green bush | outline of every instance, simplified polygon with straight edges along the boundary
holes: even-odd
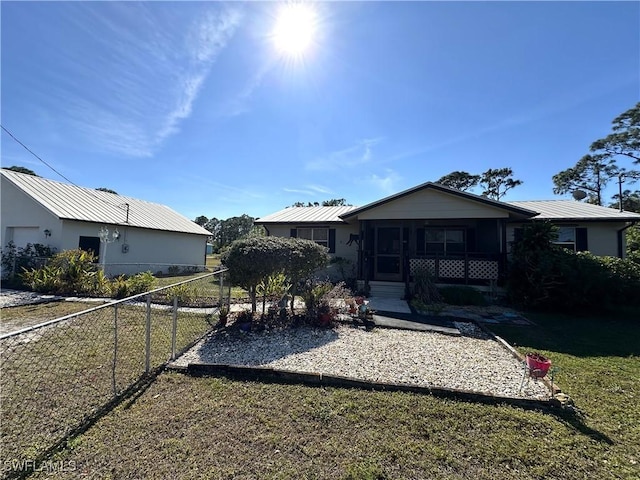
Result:
[[[22,283],[37,292],[66,295],[83,295],[100,296],[110,293],[109,281],[95,263],[95,256],[90,252],[77,249],[63,252],[54,255],[46,266],[35,269],[25,270],[21,275]]]
[[[156,283],[156,279],[151,272],[142,272],[129,277],[122,275],[111,280],[110,287],[111,296],[115,298],[123,298],[143,293],[152,289]]]
[[[487,301],[483,294],[475,288],[467,286],[451,286],[439,289],[440,294],[444,302],[451,305],[470,305],[483,306],[487,304]]]
[[[612,257],[599,257],[587,252],[575,253],[559,247],[551,243],[555,234],[555,228],[546,222],[532,224],[524,229],[522,239],[514,244],[513,253],[509,270],[507,286],[508,295],[513,302],[527,308],[534,308],[575,311],[584,311],[605,308],[614,304],[636,304],[640,303],[637,293],[640,289],[640,266],[631,261]]]
[[[7,285],[16,286],[18,287],[23,286],[20,273],[26,270],[34,269],[39,267],[54,255],[55,251],[52,247],[38,243],[34,244],[29,243],[24,247],[17,248],[11,240],[2,250],[0,258],[3,274],[7,281]]]

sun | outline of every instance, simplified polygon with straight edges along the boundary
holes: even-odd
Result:
[[[275,24],[272,34],[273,42],[276,49],[281,55],[292,58],[299,58],[304,56],[312,46],[316,37],[317,23],[317,15],[313,7],[307,3],[287,3],[281,7],[277,15]]]

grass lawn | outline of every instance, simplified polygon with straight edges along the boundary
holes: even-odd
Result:
[[[503,405],[489,406],[412,394],[253,383],[214,378],[193,378],[177,373],[164,373],[136,398],[127,401],[73,441],[54,459],[76,467],[76,471],[55,473],[55,478],[203,478],[254,478],[277,479],[302,478],[384,479],[411,478],[450,479],[640,479],[640,359],[640,323],[634,311],[625,318],[602,317],[598,319],[575,318],[552,315],[529,315],[540,327],[495,328],[496,332],[525,352],[534,349],[548,355],[560,369],[558,381],[584,414],[583,418],[525,410]],[[34,477],[43,478],[48,475],[43,471]]]
[[[0,312],[0,332],[6,333],[42,323],[57,318],[82,311],[99,305],[99,303],[71,302],[62,301],[55,301],[46,303],[2,308]]]
[[[27,460],[34,459],[70,431],[78,426],[84,418],[113,398],[114,381],[117,393],[123,391],[136,381],[145,371],[145,339],[146,311],[144,307],[123,304],[118,307],[117,326],[117,350],[114,346],[114,307],[105,307],[55,325],[44,327],[31,333],[5,339],[0,345],[0,385],[1,427],[0,464],[5,465],[13,460]],[[172,315],[170,311],[151,309],[150,364],[152,368],[162,365],[169,359],[171,352]],[[178,351],[208,331],[216,320],[208,315],[189,312],[179,312],[176,345]],[[30,307],[41,315],[53,314],[50,304]],[[14,314],[20,310],[6,309]],[[28,311],[29,307],[14,307]],[[54,317],[65,312],[57,311]]]

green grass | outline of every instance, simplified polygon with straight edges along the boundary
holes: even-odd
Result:
[[[81,473],[91,478],[258,478],[271,479],[300,478],[386,479],[420,478],[441,479],[640,479],[640,363],[638,357],[640,326],[634,311],[626,318],[605,317],[596,319],[530,314],[539,327],[495,328],[502,337],[518,345],[522,352],[536,350],[547,354],[560,369],[558,380],[562,388],[573,397],[584,418],[525,410],[504,405],[493,406],[441,399],[415,394],[253,383],[214,378],[193,378],[177,373],[163,373],[150,387],[97,422],[95,426],[73,440],[55,459],[74,463],[77,471],[57,474],[55,478],[78,478]]]
[[[113,370],[114,352],[114,307],[102,308],[56,325],[39,329],[29,334],[5,339],[0,345],[0,366],[2,370],[0,398],[2,412],[2,461],[18,459],[34,459],[68,432],[79,425],[83,419],[110,400],[114,395],[112,382],[115,374],[116,391],[121,392],[135,382],[145,371],[145,340],[146,308],[120,304],[118,311],[117,329],[118,334],[115,371]],[[167,361],[171,353],[172,312],[151,309],[151,367],[157,367]],[[178,328],[176,338],[177,350],[181,349],[209,330],[215,320],[206,315],[180,312],[178,316]]]
[[[95,306],[99,305],[99,303],[69,302],[67,301],[57,301],[32,305],[28,305],[2,308],[0,311],[0,323],[3,333],[7,333],[42,323],[57,318],[82,311]]]

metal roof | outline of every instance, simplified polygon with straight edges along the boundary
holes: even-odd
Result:
[[[257,224],[293,223],[297,224],[308,223],[347,223],[339,217],[359,207],[353,206],[320,206],[316,207],[290,207],[258,219],[254,222]]]
[[[535,201],[522,201],[506,202],[516,206],[539,212],[535,219],[561,220],[568,221],[640,221],[640,214],[625,211],[621,212],[617,209],[600,206],[572,200],[537,200]]]
[[[2,169],[1,175],[60,219],[64,219],[118,225],[126,225],[143,228],[203,235],[211,235],[208,231],[166,206],[133,198],[68,184],[43,178]],[[14,208],[21,208],[18,204]]]

